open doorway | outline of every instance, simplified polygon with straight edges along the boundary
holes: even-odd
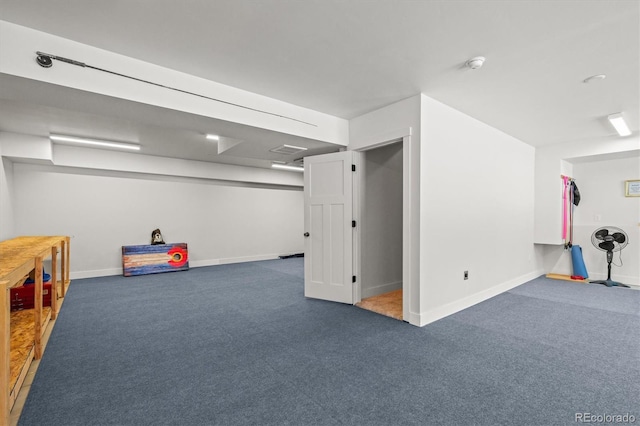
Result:
[[[361,207],[360,248],[361,273],[360,290],[361,301],[356,306],[401,320],[403,319],[403,143],[401,141],[362,152],[361,164],[363,177],[361,181],[360,200]]]

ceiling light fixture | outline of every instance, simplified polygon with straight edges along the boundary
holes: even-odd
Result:
[[[140,150],[142,146],[135,144],[123,143],[103,140],[93,139],[51,134],[49,137],[52,141],[65,143],[80,144],[103,147],[123,149],[132,150]]]
[[[210,134],[206,134],[206,139],[210,140],[219,141],[219,135]]]
[[[480,56],[469,59],[465,64],[468,68],[469,68],[473,70],[478,69],[482,67],[485,60],[485,57]]]
[[[621,137],[628,136],[632,133],[624,119],[622,113],[616,113],[610,115],[607,117],[609,121]]]
[[[303,172],[304,170],[304,168],[302,167],[292,166],[280,164],[272,163],[271,167],[277,169],[287,170],[292,171]]]

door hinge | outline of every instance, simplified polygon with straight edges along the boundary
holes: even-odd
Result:
[[[356,226],[356,221],[354,220],[352,220],[352,228],[355,228]]]
[[[356,281],[356,276],[354,276],[356,275],[352,276],[352,283],[355,283]]]
[[[352,172],[355,172],[356,170],[356,165],[352,164]]]

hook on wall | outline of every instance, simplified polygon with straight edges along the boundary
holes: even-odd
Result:
[[[52,67],[52,60],[50,56],[41,53],[36,56],[36,60],[39,65],[43,67],[48,68]]]

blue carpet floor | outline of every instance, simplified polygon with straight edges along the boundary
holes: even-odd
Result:
[[[640,291],[549,280],[541,277],[464,311],[420,328],[344,304],[305,299],[303,293],[303,258],[195,268],[189,271],[138,277],[108,277],[73,281],[35,378],[20,420],[20,425],[478,425],[549,425],[576,424],[576,412],[597,415],[631,414],[640,423]]]

